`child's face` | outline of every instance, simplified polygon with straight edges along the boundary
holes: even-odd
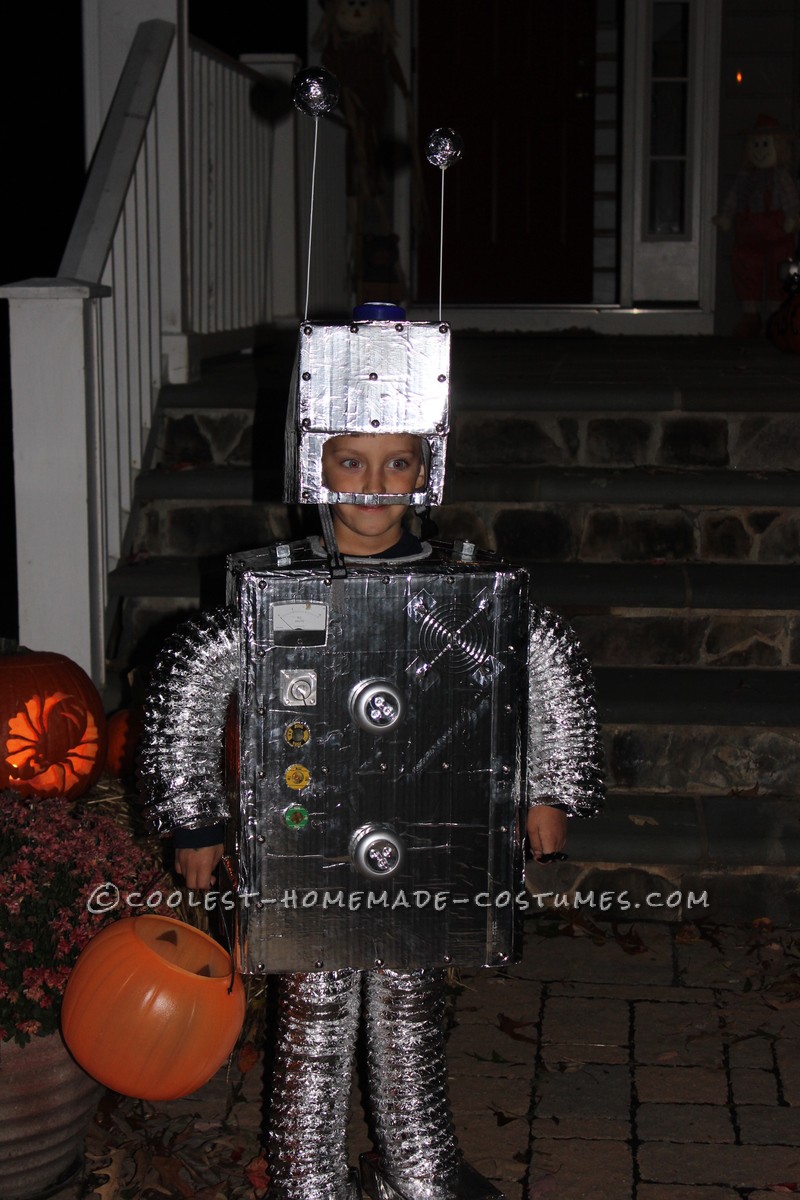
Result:
[[[329,439],[323,447],[322,470],[325,486],[332,491],[368,494],[407,494],[419,489],[424,483],[424,470],[420,438],[405,434],[378,434],[374,435],[342,435]],[[344,553],[367,555],[380,553],[395,544],[400,536],[400,528],[407,509],[405,504],[374,506],[339,504],[334,506],[334,523],[340,550]]]

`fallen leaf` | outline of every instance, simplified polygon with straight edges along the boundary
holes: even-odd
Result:
[[[635,825],[639,827],[648,826],[658,826],[659,824],[658,820],[650,816],[635,814],[628,814],[628,819]]]
[[[507,1034],[511,1039],[522,1041],[533,1045],[537,1045],[537,1039],[517,1032],[518,1029],[529,1027],[534,1023],[530,1022],[515,1021],[501,1013],[497,1017],[499,1031]]]
[[[498,1127],[502,1127],[515,1121],[523,1119],[520,1115],[509,1115],[496,1108],[490,1108],[494,1115]]]
[[[263,1155],[258,1155],[249,1162],[245,1168],[245,1174],[253,1187],[265,1189],[269,1187],[269,1176],[267,1172],[268,1163]]]
[[[243,1075],[253,1068],[259,1060],[260,1055],[254,1044],[249,1041],[244,1043],[239,1051],[237,1058],[237,1066]]]
[[[172,1190],[171,1194],[188,1198],[194,1196],[196,1189],[185,1180],[186,1164],[179,1159],[163,1156],[153,1156],[152,1165],[159,1175],[163,1183],[169,1186]]]
[[[620,932],[616,924],[612,922],[612,929],[615,941],[626,954],[638,954],[647,952],[649,948],[644,942],[633,925],[626,933]]]

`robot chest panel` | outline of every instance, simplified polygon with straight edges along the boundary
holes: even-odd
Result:
[[[239,940],[244,970],[306,970],[383,965],[397,969],[446,964],[475,965],[504,961],[517,951],[513,895],[522,885],[517,816],[521,799],[520,766],[524,711],[525,607],[522,576],[507,569],[415,571],[395,567],[360,571],[333,583],[322,570],[244,576],[241,582],[242,656],[240,698],[239,828],[240,892]]]

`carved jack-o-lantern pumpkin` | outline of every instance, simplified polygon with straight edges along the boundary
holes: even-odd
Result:
[[[143,731],[143,720],[141,711],[137,709],[121,709],[108,718],[108,746],[106,764],[110,774],[119,778],[125,778],[133,774],[136,763],[136,758]]]
[[[10,787],[25,797],[62,795],[74,800],[95,783],[103,767],[106,753],[106,724],[101,698],[90,678],[76,663],[62,655],[49,652],[23,652],[0,657],[0,787]]]
[[[150,915],[121,919],[100,931],[84,949],[71,973],[64,994],[61,1017],[64,1040],[78,1063],[95,1079],[117,1092],[148,1100],[176,1099],[193,1091],[209,1080],[231,1052],[241,1029],[245,1012],[245,996],[241,976],[232,976],[230,957],[214,940],[200,930],[169,917]]]

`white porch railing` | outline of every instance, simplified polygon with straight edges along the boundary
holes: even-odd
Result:
[[[124,554],[136,479],[144,461],[157,396],[162,383],[189,381],[204,343],[239,333],[242,345],[259,324],[298,316],[299,217],[298,148],[309,144],[311,122],[292,116],[281,134],[252,111],[249,94],[261,75],[203,46],[178,45],[173,25],[156,19],[139,26],[102,131],[83,198],[57,277],[0,287],[10,307],[20,642],[68,654],[103,684],[108,621],[107,576]],[[328,242],[325,255],[342,261],[314,291],[317,305],[340,309],[346,304],[342,130],[333,129],[328,140],[328,168],[343,177],[322,182],[330,196],[341,196],[341,236]],[[280,278],[270,268],[273,257],[282,263]]]

